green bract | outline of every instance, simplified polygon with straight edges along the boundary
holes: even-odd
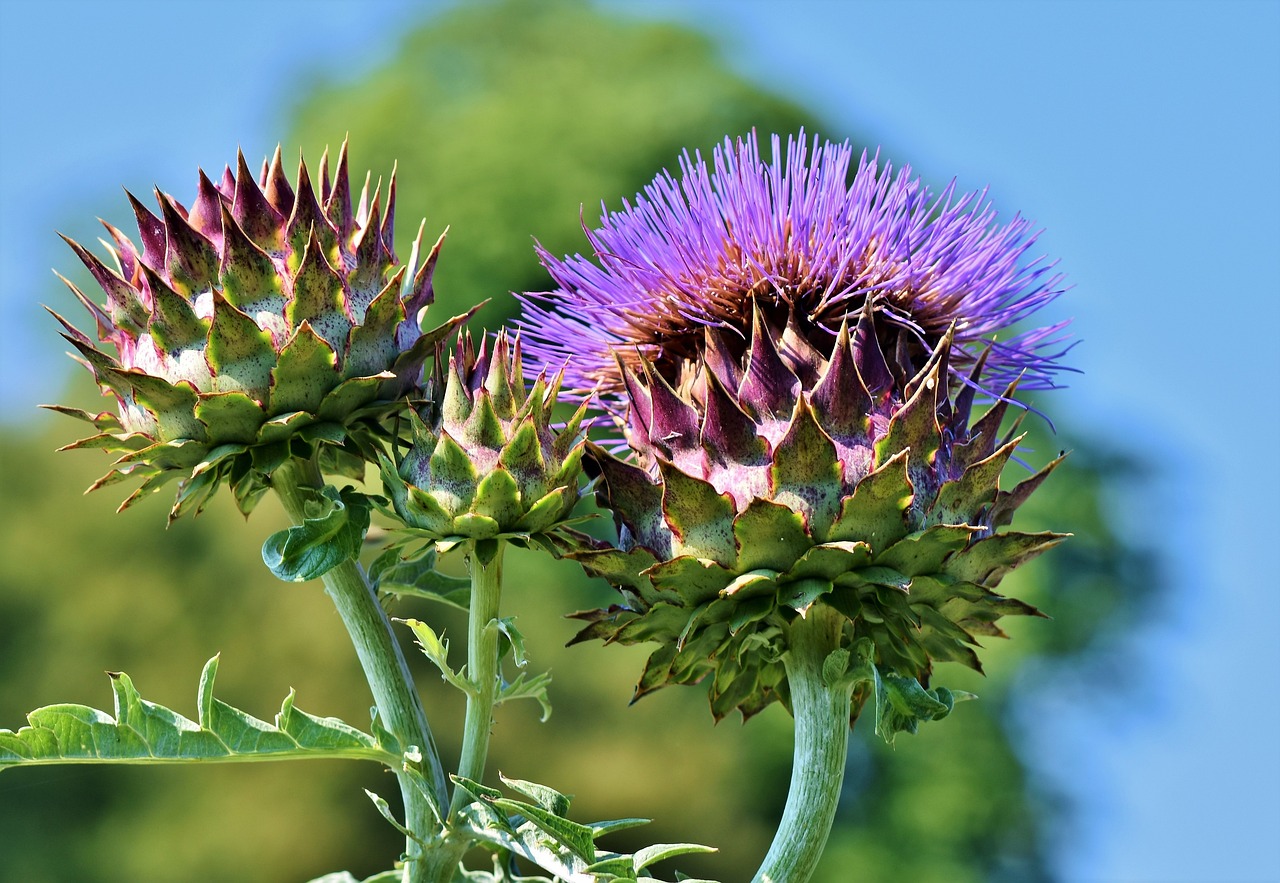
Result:
[[[824,355],[788,327],[774,330],[757,311],[751,337],[740,360],[717,334],[708,330],[704,358],[691,362],[674,387],[648,365],[641,376],[622,366],[629,399],[628,440],[642,462],[633,466],[592,445],[586,468],[601,479],[599,497],[616,513],[620,546],[575,553],[582,566],[621,589],[627,603],[575,615],[589,623],[574,640],[597,638],[624,643],[658,642],[637,687],[637,697],[666,684],[707,682],[716,719],[737,708],[746,718],[789,696],[783,660],[789,626],[816,604],[831,607],[844,617],[844,647],[869,638],[877,671],[927,684],[934,661],[956,661],[980,671],[976,637],[1004,635],[994,622],[1004,615],[1037,613],[1033,607],[992,591],[1008,570],[1060,541],[1061,534],[996,533],[1057,462],[1007,492],[997,482],[1019,439],[998,437],[1011,389],[980,419],[969,425],[979,363],[970,384],[953,397],[948,388],[949,333],[917,372],[905,358],[888,359],[882,350],[870,307],[852,331],[845,326]]]
[[[441,242],[424,252],[421,227],[407,264],[398,261],[393,248],[394,172],[383,201],[380,181],[370,196],[368,180],[353,213],[345,142],[331,183],[327,155],[322,159],[318,199],[304,162],[292,187],[283,172],[279,148],[256,182],[242,154],[216,184],[200,172],[198,192],[190,210],[158,190],[159,217],[130,195],[140,231],[141,250],[109,224],[111,267],[72,240],[66,240],[107,294],[102,308],[67,283],[96,319],[99,338],[116,348],[112,357],[60,317],[66,334],[105,391],[118,398],[118,412],[93,415],[75,408],[54,408],[92,422],[100,432],[66,447],[101,448],[119,456],[110,471],[91,490],[134,475],[145,480],[121,508],[173,478],[183,479],[170,517],[202,504],[225,477],[242,511],[248,513],[266,488],[267,476],[288,458],[320,455],[324,468],[359,476],[386,434],[379,424],[420,381],[423,363],[457,320],[423,335],[418,316],[433,299],[431,279]]]
[[[476,352],[469,335],[463,335],[445,370],[439,358],[423,412],[409,412],[414,444],[397,465],[383,456],[381,473],[398,515],[411,527],[438,541],[483,540],[505,537],[519,540],[547,538],[565,524],[579,499],[585,440],[580,430],[586,406],[580,407],[563,428],[553,429],[550,422],[560,380],[540,376],[527,390],[522,377],[519,338],[510,347],[504,331],[495,336],[491,356],[484,341]]]

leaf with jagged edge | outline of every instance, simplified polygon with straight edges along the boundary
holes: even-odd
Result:
[[[450,666],[447,659],[449,647],[448,641],[437,635],[435,631],[427,624],[415,619],[397,619],[393,620],[405,624],[412,630],[423,653],[441,672],[442,678],[468,695],[474,691],[474,686]]]
[[[530,676],[528,672],[522,672],[512,681],[503,683],[495,700],[495,705],[518,699],[535,699],[541,708],[540,722],[546,722],[552,714],[552,708],[547,692],[553,676],[548,672]]]
[[[28,715],[29,725],[16,731],[0,730],[0,768],[59,763],[142,763],[239,762],[317,758],[326,759],[341,758],[376,761],[397,770],[402,760],[378,740],[334,718],[318,718],[294,707],[294,693],[287,695],[273,725],[212,697],[219,657],[215,656],[203,667],[198,694],[198,716],[196,721],[142,698],[126,673],[110,673],[115,700],[114,715],[82,705],[64,704],[39,708]]]
[[[655,844],[628,856],[595,847],[594,839],[612,832],[647,824],[648,819],[620,819],[584,825],[570,821],[564,815],[569,809],[569,798],[548,787],[499,775],[505,785],[535,803],[502,798],[500,791],[461,777],[452,776],[453,781],[476,799],[459,814],[475,839],[531,861],[560,881],[571,883],[596,883],[600,881],[618,881],[653,880],[648,876],[640,877],[639,872],[659,861],[694,852],[715,852],[714,848],[693,844]],[[469,872],[465,879],[495,883],[539,878],[524,878],[506,874],[495,859],[495,872]]]

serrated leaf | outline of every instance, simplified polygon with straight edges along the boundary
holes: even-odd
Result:
[[[150,763],[235,762],[313,758],[342,758],[378,761],[396,770],[400,758],[384,749],[374,738],[334,718],[318,718],[293,708],[292,693],[272,725],[212,697],[218,664],[216,655],[203,669],[197,699],[198,721],[141,698],[127,674],[111,674],[115,702],[114,715],[85,706],[68,704],[48,706],[29,713],[27,726],[16,731],[0,730],[0,770],[11,766],[63,763]]]
[[[502,798],[498,790],[458,776],[450,776],[455,783],[474,798],[458,815],[472,837],[532,862],[564,883],[599,883],[603,881],[638,879],[638,872],[653,863],[693,852],[713,852],[712,848],[690,844],[659,844],[642,849],[633,855],[597,851],[594,840],[606,834],[647,824],[648,819],[623,819],[584,824],[565,819],[570,800],[558,791],[536,783],[509,779],[500,775],[501,780],[509,787],[530,799],[533,803]],[[465,879],[487,883],[514,883],[518,881],[541,879],[516,876],[496,858],[493,872],[464,872]]]
[[[541,722],[546,722],[552,714],[552,708],[547,691],[552,679],[550,672],[531,675],[523,671],[511,682],[502,685],[495,700],[495,704],[518,699],[535,699],[541,708]]]
[[[420,648],[427,657],[440,671],[443,678],[464,692],[470,694],[474,688],[471,684],[450,666],[447,660],[449,647],[448,641],[442,638],[427,624],[415,619],[395,619],[395,621],[407,625],[413,632]]]
[[[735,559],[734,524],[734,504],[731,495],[718,493],[710,483],[685,473],[671,463],[659,460],[659,469],[662,479],[662,509],[671,532],[677,539],[676,554],[688,554],[714,560],[727,567],[732,566]]]

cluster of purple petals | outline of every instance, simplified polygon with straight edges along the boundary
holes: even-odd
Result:
[[[710,325],[749,330],[753,297],[770,298],[834,333],[845,318],[856,319],[868,297],[877,303],[880,315],[916,334],[929,349],[954,321],[958,323],[951,365],[960,372],[990,345],[985,381],[995,388],[1022,374],[1022,389],[1051,388],[1067,347],[1064,322],[1004,336],[1004,331],[1063,293],[1062,278],[1043,257],[1027,259],[1038,233],[1021,216],[1000,227],[985,192],[956,196],[954,182],[936,195],[905,167],[894,176],[892,167],[864,154],[850,184],[851,145],[807,140],[803,133],[785,143],[773,135],[771,161],[762,159],[755,135],[716,147],[710,165],[698,154],[681,156],[679,179],[665,171],[617,213],[602,209],[601,227],[587,234],[595,255],[557,258],[540,248],[541,259],[558,287],[554,291],[522,295],[526,363],[535,369],[565,370],[565,391],[587,392],[615,370],[613,351],[636,351],[651,357],[666,331]]]

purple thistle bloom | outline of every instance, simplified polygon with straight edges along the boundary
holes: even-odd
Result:
[[[674,382],[686,361],[700,356],[707,327],[727,330],[722,336],[745,345],[751,336],[753,301],[777,328],[792,324],[806,340],[826,351],[846,319],[854,323],[869,301],[887,335],[882,345],[910,367],[926,360],[954,321],[956,328],[950,361],[955,376],[962,376],[989,347],[984,386],[997,387],[1022,374],[1022,389],[1052,388],[1066,348],[1065,322],[1024,331],[1002,339],[997,335],[1062,294],[1062,278],[1043,257],[1025,260],[1038,235],[1021,216],[1000,227],[984,191],[957,196],[952,183],[936,196],[904,166],[894,177],[892,167],[864,154],[850,184],[851,145],[789,137],[784,153],[779,136],[772,136],[772,160],[761,159],[755,134],[715,148],[710,169],[700,154],[681,156],[679,180],[664,172],[618,212],[603,211],[601,228],[588,232],[595,260],[578,255],[558,259],[540,247],[538,253],[559,288],[521,296],[527,360],[534,369],[565,370],[565,390],[581,394],[597,389],[609,410],[623,409],[621,360],[636,368],[643,357]]]

